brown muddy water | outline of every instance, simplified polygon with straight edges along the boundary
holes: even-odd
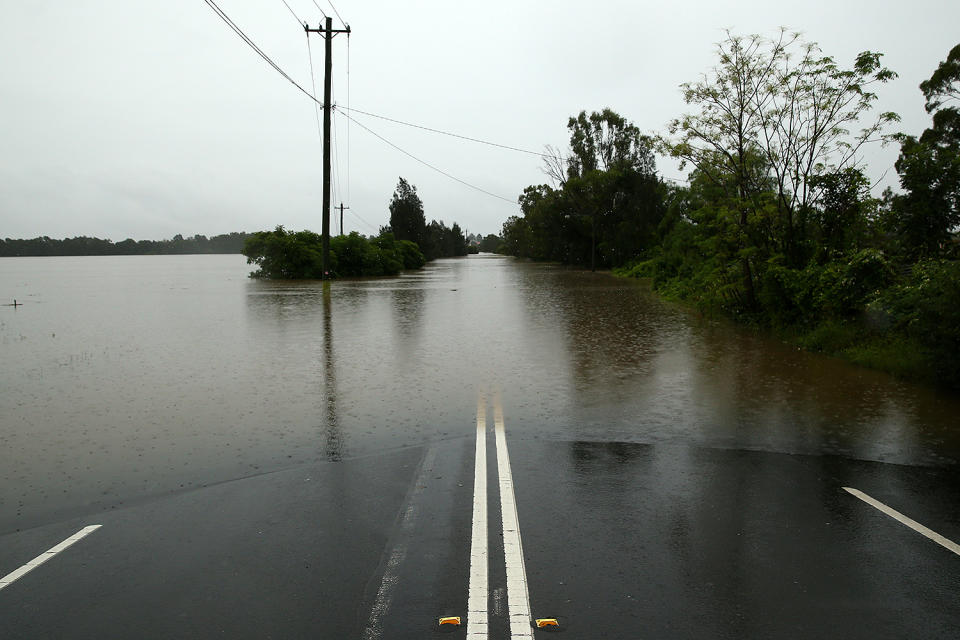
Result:
[[[471,437],[478,390],[500,389],[514,438],[654,444],[684,443],[700,447],[836,456],[918,466],[953,466],[960,460],[960,399],[792,347],[720,322],[711,322],[657,299],[642,283],[488,255],[438,261],[417,272],[394,278],[329,283],[251,281],[243,256],[0,258],[0,303],[21,302],[22,306],[0,306],[0,532],[28,526],[58,515],[98,506],[108,508],[169,492],[318,461],[337,461],[438,440]]]

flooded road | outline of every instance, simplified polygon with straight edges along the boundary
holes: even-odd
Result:
[[[263,575],[185,524],[219,506],[210,530],[229,529],[239,549],[262,558],[281,552],[254,545],[265,529],[288,523],[278,537],[346,550],[351,559],[310,560],[310,571],[287,584],[337,606],[298,617],[297,603],[255,599],[266,619],[282,608],[295,629],[281,638],[326,628],[326,637],[417,637],[426,620],[442,609],[466,610],[478,397],[496,398],[506,419],[532,609],[561,610],[574,637],[640,637],[629,628],[587,633],[595,617],[625,616],[665,637],[782,637],[841,628],[856,638],[876,599],[899,605],[887,618],[928,611],[925,637],[938,637],[956,621],[957,559],[925,539],[840,491],[849,484],[888,501],[954,541],[960,537],[957,467],[960,456],[960,399],[810,353],[659,301],[643,283],[484,255],[439,261],[399,278],[322,283],[253,281],[241,256],[185,256],[3,259],[0,263],[0,295],[24,305],[0,308],[0,550],[0,575],[92,522],[105,526],[75,547],[109,555],[110,575],[161,570],[167,582],[195,581],[194,569],[176,568],[181,548],[143,533],[156,526],[192,543],[189,568],[205,557],[218,568],[241,566],[246,587],[215,571],[202,574],[250,608],[252,595],[243,591]],[[491,637],[508,637],[508,608],[496,612],[497,582],[507,585],[503,540],[490,560]],[[207,605],[207,615],[241,636],[263,637],[248,617],[224,625],[229,612]],[[71,629],[102,630],[77,607],[73,625],[44,630],[67,638]],[[191,628],[166,626],[155,636],[206,637],[209,620]],[[128,625],[158,613],[130,594]],[[496,513],[499,477],[490,436],[490,509]],[[52,595],[24,579],[15,586],[52,603],[71,596]],[[410,586],[383,608],[386,579]],[[154,552],[141,559],[127,533],[133,529]],[[937,577],[930,581],[903,573],[919,562]],[[867,544],[870,569],[865,570],[851,544]],[[883,569],[887,545],[903,555]],[[101,575],[90,589],[116,591]],[[773,622],[766,616],[772,596],[780,602]],[[0,593],[0,611],[11,596],[13,586]],[[392,578],[390,557],[403,549]],[[127,549],[121,560],[106,549]]]

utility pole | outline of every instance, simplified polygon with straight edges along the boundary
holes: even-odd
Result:
[[[591,272],[595,272],[595,260],[596,252],[595,248],[597,216],[596,209],[593,214],[592,222],[591,227]]]
[[[332,30],[332,17],[326,17],[324,28],[311,29],[304,23],[304,28],[308,35],[312,33],[321,33],[325,39],[324,92],[323,108],[324,112],[323,127],[323,199],[322,230],[322,263],[323,279],[329,279],[329,243],[330,221],[330,176],[331,172],[330,161],[331,103],[332,38],[339,33],[351,33],[348,25],[345,30]]]
[[[340,213],[340,234],[342,237],[343,233],[343,215],[344,209],[350,209],[350,207],[345,207],[341,201],[340,207],[339,205]]]

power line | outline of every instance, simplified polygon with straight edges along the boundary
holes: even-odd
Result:
[[[283,77],[319,106],[324,106],[322,102],[293,79],[255,44],[213,0],[204,0],[207,5],[249,46],[276,71]],[[357,113],[403,125],[481,144],[529,154],[545,158],[554,156],[547,154],[484,140],[411,123],[381,115],[353,108],[348,105],[339,109]],[[363,126],[353,118],[348,118],[349,120]],[[319,10],[323,13],[316,1],[312,0]],[[291,13],[300,22],[296,15],[291,8]],[[349,34],[348,36],[348,62],[349,60]],[[314,92],[316,91],[314,78]],[[285,5],[290,8],[284,0]]]
[[[255,44],[227,15],[216,3],[214,0],[204,0],[205,3],[249,46],[278,73],[316,103],[322,105],[324,104],[294,80]]]
[[[286,7],[290,13],[295,19],[299,25],[302,27],[303,23],[287,2],[286,0],[281,0]]]
[[[336,8],[333,4],[331,0],[328,0],[328,3],[333,10],[338,19],[340,20],[341,24],[343,24],[344,28],[347,28],[348,26],[343,20],[340,15]]]
[[[498,195],[460,179],[432,165],[408,152],[367,127],[365,125],[351,117],[349,114],[343,113],[343,116],[352,121],[359,126],[385,143],[416,161],[441,174],[463,185],[495,198],[508,202],[512,204],[517,204],[514,200]]]
[[[340,196],[339,200],[342,205],[343,193],[341,182],[341,173],[339,147],[338,143],[339,133],[337,126],[336,120],[334,119],[332,131],[333,154],[334,158],[332,166],[333,166],[334,179],[333,183],[336,187],[336,191]],[[338,198],[334,198],[335,203]],[[335,110],[333,115],[336,115]]]
[[[549,154],[511,146],[441,130],[396,119],[364,111],[359,109],[340,106],[340,110],[346,110],[414,128],[482,144],[505,149],[534,155],[545,158],[551,158],[556,157]]]
[[[372,225],[363,218],[358,215],[355,211],[352,211],[352,214],[361,222],[368,228],[372,230],[375,234],[379,233],[379,229],[373,225]]]
[[[312,54],[312,50],[310,42],[309,33],[306,33],[307,44],[312,87],[314,95],[315,95],[317,91]],[[322,129],[320,121],[319,112],[318,101],[314,101],[315,114],[318,130],[318,134],[322,137]]]
[[[327,18],[327,16],[316,0],[313,0],[313,3],[323,16],[325,18]]]

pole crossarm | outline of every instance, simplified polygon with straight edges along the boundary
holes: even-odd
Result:
[[[306,33],[317,33],[323,35],[325,38],[328,33],[332,36],[342,33],[351,34],[351,29],[348,24],[345,30],[328,29],[320,27],[316,28],[311,28],[305,23],[303,24]]]

